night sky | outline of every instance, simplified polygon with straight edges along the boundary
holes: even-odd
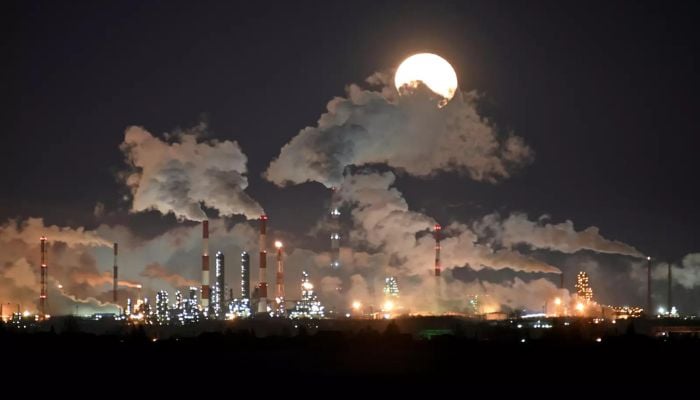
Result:
[[[359,83],[376,71],[390,71],[412,53],[427,51],[442,55],[456,68],[462,92],[480,92],[479,111],[503,130],[517,133],[534,151],[534,161],[498,184],[476,182],[452,171],[427,179],[400,174],[397,183],[412,209],[432,215],[437,221],[471,221],[490,213],[524,212],[533,220],[546,213],[555,223],[571,219],[578,230],[595,225],[604,237],[626,243],[653,258],[678,263],[689,253],[700,252],[700,214],[696,156],[700,143],[695,121],[700,100],[697,55],[700,50],[699,4],[691,2],[589,2],[578,4],[555,2],[410,2],[247,2],[201,1],[93,2],[18,1],[3,4],[2,123],[0,219],[43,217],[47,224],[95,229],[99,224],[123,224],[147,239],[179,225],[172,215],[164,217],[155,211],[130,215],[126,189],[116,176],[124,167],[124,156],[119,149],[127,126],[138,125],[157,135],[206,121],[211,138],[237,140],[248,159],[249,194],[263,206],[278,230],[306,233],[327,210],[328,192],[317,182],[279,189],[260,175],[301,128],[315,125],[330,99],[344,95],[346,84]],[[577,258],[552,255],[551,264],[574,265]],[[98,218],[92,213],[97,202],[104,203],[106,214]],[[606,255],[597,261],[602,264],[618,265]]]

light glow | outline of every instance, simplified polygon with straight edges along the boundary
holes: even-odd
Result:
[[[429,53],[419,53],[411,56],[404,60],[399,66],[394,77],[395,85],[401,95],[417,87],[419,82],[423,83],[433,92],[442,98],[439,104],[439,108],[445,106],[454,96],[458,87],[457,77],[454,69],[446,60],[437,55]]]

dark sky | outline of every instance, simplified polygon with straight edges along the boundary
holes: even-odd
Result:
[[[535,162],[502,184],[491,185],[448,174],[429,181],[403,177],[399,183],[411,206],[443,220],[467,220],[495,211],[525,211],[533,218],[547,212],[556,221],[572,219],[578,228],[597,225],[606,237],[627,242],[645,253],[675,261],[700,248],[697,166],[699,142],[696,121],[700,96],[698,71],[700,5],[695,2],[650,3],[638,2],[470,2],[347,2],[20,1],[3,3],[2,78],[0,218],[44,216],[50,223],[95,226],[92,209],[99,200],[110,210],[126,209],[114,174],[124,166],[118,146],[128,125],[142,125],[155,134],[193,125],[205,118],[214,137],[238,140],[249,159],[250,193],[262,204],[280,228],[304,231],[323,213],[324,191],[318,183],[281,190],[259,177],[279,149],[303,127],[315,124],[330,98],[343,94],[346,83],[360,82],[375,71],[392,69],[406,56],[419,51],[437,52],[456,66],[462,90],[483,93],[483,111],[501,127],[522,136],[536,150]],[[138,226],[168,226],[173,220],[114,212],[111,220]]]

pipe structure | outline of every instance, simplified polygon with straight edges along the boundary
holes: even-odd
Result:
[[[260,225],[259,248],[260,253],[259,266],[259,279],[258,292],[259,296],[258,309],[259,313],[267,313],[267,292],[266,271],[267,261],[266,238],[267,222],[268,218],[266,215],[262,215],[259,219]]]
[[[651,257],[647,256],[647,293],[647,315],[653,315],[652,300],[652,264]]]
[[[672,264],[668,262],[668,287],[667,291],[668,299],[667,298],[668,304],[668,310],[669,314],[670,314],[673,307],[672,300]]]
[[[331,241],[331,266],[334,270],[340,268],[340,232],[339,234],[340,227],[340,223],[339,219],[341,214],[337,206],[338,203],[337,198],[337,188],[332,188],[331,209],[331,233],[330,237]]]
[[[441,269],[440,252],[441,248],[440,244],[441,236],[440,238],[441,227],[438,223],[434,227],[435,249],[435,257],[434,274],[437,278],[441,276]]]
[[[118,305],[118,292],[117,294],[118,286],[118,265],[117,261],[118,255],[118,243],[114,243],[113,246],[113,303]]]
[[[47,288],[47,239],[44,235],[40,238],[41,246],[41,259],[40,282],[41,286],[40,291],[40,300],[39,305],[40,319],[45,319],[46,317]]]
[[[276,290],[277,312],[278,316],[285,316],[285,303],[284,280],[284,275],[283,252],[283,245],[281,241],[276,241],[275,246],[277,250],[277,257],[276,286]]]
[[[202,267],[201,298],[202,311],[205,315],[209,313],[210,297],[210,278],[209,247],[208,243],[209,237],[209,221],[205,219],[202,223],[203,232],[202,241],[203,248],[202,249]]]

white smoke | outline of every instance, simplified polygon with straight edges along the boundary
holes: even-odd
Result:
[[[247,160],[237,142],[210,140],[202,140],[204,126],[166,136],[164,141],[142,128],[133,126],[126,129],[124,142],[120,146],[130,170],[123,174],[124,181],[131,190],[133,198],[132,211],[137,212],[153,209],[165,214],[172,213],[178,218],[199,221],[207,218],[200,204],[219,210],[221,216],[243,215],[252,220],[263,213],[263,208],[244,191],[248,185],[246,164]]]
[[[520,137],[512,135],[500,137],[492,123],[478,114],[476,107],[478,96],[473,93],[458,95],[442,109],[438,107],[425,88],[416,91],[410,96],[397,96],[387,76],[379,74],[367,80],[371,83],[380,85],[379,91],[365,90],[356,85],[349,85],[346,98],[336,97],[328,103],[326,113],[321,116],[316,127],[308,127],[300,131],[281,151],[280,156],[271,163],[266,173],[267,179],[279,185],[317,181],[329,187],[341,184],[345,167],[381,163],[419,177],[427,177],[441,171],[456,171],[467,174],[474,180],[492,182],[509,177],[512,169],[528,163],[533,158],[533,152]]]
[[[393,186],[395,177],[391,172],[380,173],[366,172],[347,176],[339,188],[339,198],[352,206],[352,217],[354,226],[349,236],[352,246],[364,245],[380,251],[387,257],[394,260],[399,269],[414,275],[424,275],[433,268],[434,254],[434,240],[431,231],[437,221],[421,213],[410,211],[408,205],[400,192]],[[453,223],[443,231],[446,237],[441,241],[443,266],[446,268],[459,267],[468,265],[477,270],[483,268],[501,269],[507,268],[517,271],[529,272],[560,273],[558,268],[510,249],[495,249],[486,244],[480,244],[477,235],[464,224]]]
[[[541,217],[536,221],[530,221],[525,213],[513,213],[503,220],[499,214],[489,214],[475,224],[475,229],[482,235],[491,234],[496,242],[509,248],[518,244],[525,244],[533,248],[551,250],[569,254],[584,250],[589,250],[602,253],[626,255],[639,258],[644,257],[638,250],[631,246],[622,242],[609,240],[603,237],[597,227],[592,226],[580,231],[576,231],[573,222],[569,220],[558,224],[549,223],[546,215]]]

